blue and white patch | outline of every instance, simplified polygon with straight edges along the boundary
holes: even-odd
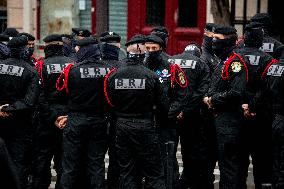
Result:
[[[197,63],[198,62],[194,60],[178,59],[174,59],[170,60],[169,58],[169,62],[172,61],[170,62],[174,62],[178,65],[183,69],[195,69]]]
[[[261,56],[250,55],[246,55],[244,56],[248,57],[250,64],[250,65],[254,65],[255,66],[259,65],[260,57]]]
[[[283,74],[284,68],[284,66],[276,65],[271,65],[268,70],[267,73],[267,75],[279,77]]]
[[[262,52],[266,52],[270,53],[274,52],[274,43],[263,43],[262,47],[260,47],[260,50],[264,51]]]
[[[22,76],[24,69],[25,68],[13,65],[0,64],[0,74],[6,75],[10,75],[20,77]]]
[[[50,74],[54,74],[61,73],[64,69],[66,67],[71,63],[67,63],[65,64],[48,64],[46,65],[47,69],[47,73]]]
[[[92,78],[103,77],[107,75],[107,73],[111,70],[108,68],[98,67],[96,68],[80,68],[81,78]]]
[[[133,79],[115,79],[115,89],[137,89],[142,90],[140,89],[145,89],[145,87],[146,79],[137,79],[131,78]]]

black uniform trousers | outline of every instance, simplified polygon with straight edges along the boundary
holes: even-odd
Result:
[[[255,187],[257,189],[262,189],[262,184],[271,183],[272,165],[272,140],[271,136],[272,130],[271,131],[272,120],[272,116],[267,112],[257,112],[255,117],[250,118],[245,120],[245,144],[244,148],[246,149],[247,157],[247,164],[245,168],[246,173],[249,163],[249,155],[251,155],[253,167],[253,172]]]
[[[215,118],[215,123],[217,140],[218,154],[218,164],[220,172],[220,178],[219,189],[242,189],[246,188],[246,174],[244,174],[244,163],[247,162],[243,147],[244,143],[243,130],[243,122],[242,113],[237,111],[224,111],[219,113]]]
[[[274,189],[280,189],[284,188],[284,115],[279,114],[275,116],[272,126],[272,141],[273,149],[272,147],[273,161],[273,169],[272,180],[274,187]]]
[[[180,180],[181,189],[188,189],[186,188],[195,189],[214,189],[214,180],[215,182],[214,170],[216,163],[216,153],[217,149],[216,144],[216,137],[215,128],[213,124],[213,119],[210,119],[209,112],[206,115],[206,117],[202,117],[198,111],[196,112],[192,112],[184,117],[184,121],[181,123],[179,131],[180,135],[181,149],[183,165],[183,171]]]
[[[104,160],[107,149],[107,127],[103,116],[94,116],[94,114],[88,113],[69,113],[68,116],[68,121],[66,126],[63,130],[63,146],[62,169],[62,175],[60,183],[62,189],[73,189],[80,188],[85,189],[104,189],[105,169],[105,165]],[[82,179],[82,175],[86,176]]]
[[[47,189],[51,182],[51,162],[53,158],[54,165],[57,175],[57,180],[55,188],[58,189],[60,184],[59,184],[62,173],[61,159],[62,157],[62,130],[56,127],[54,121],[50,119],[50,114],[46,115],[43,113],[39,112],[39,118],[38,125],[36,129],[35,142],[35,158],[33,163],[35,168],[33,170],[33,183],[34,189]],[[63,105],[53,104],[49,106],[51,109],[56,110],[62,109]]]
[[[149,119],[119,118],[117,119],[116,136],[116,145],[118,161],[120,168],[120,178],[119,189],[124,189],[128,188],[135,189],[140,189],[142,180],[141,178],[145,177],[145,182],[144,189],[165,189],[165,182],[164,177],[163,166],[161,160],[160,146],[156,129],[153,125],[153,122]]]
[[[15,167],[15,171],[19,179],[21,188],[23,189],[27,188],[28,184],[28,180],[30,164],[30,149],[32,146],[32,127],[30,124],[30,118],[31,118],[30,114],[23,114],[23,116],[16,115],[12,115],[8,118],[1,119],[0,122],[1,127],[0,128],[0,137],[5,141],[7,149]]]

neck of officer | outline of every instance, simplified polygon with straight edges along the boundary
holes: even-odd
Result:
[[[45,54],[46,59],[47,57],[58,56],[63,56],[63,46],[61,45],[49,45],[47,46],[46,46],[44,50]]]
[[[235,48],[235,46],[231,46],[233,47],[227,47],[225,51],[224,49],[224,53],[223,53],[218,57],[223,61],[225,61],[232,53]]]
[[[119,48],[113,45],[111,45],[106,43],[101,46],[102,50],[101,48],[102,52],[102,57],[103,59],[112,60],[119,60]]]
[[[25,48],[11,48],[10,51],[11,49],[10,56],[12,58],[20,59],[22,56],[24,49]]]

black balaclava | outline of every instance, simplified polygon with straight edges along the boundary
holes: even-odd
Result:
[[[63,45],[55,44],[48,44],[50,45],[46,45],[44,49],[45,57],[45,58],[53,56],[59,56],[63,55]]]
[[[103,59],[114,60],[119,60],[119,54],[120,48],[117,47],[117,46],[106,43],[102,43],[101,48],[102,53],[102,57]]]
[[[76,62],[80,62],[84,60],[89,58],[93,58],[99,60],[101,56],[101,51],[100,53],[99,45],[97,44],[88,44],[90,45],[82,46],[81,46],[79,50],[76,54]]]
[[[222,60],[228,57],[226,56],[232,51],[236,44],[236,37],[228,37],[230,38],[220,39],[213,38],[212,43],[212,49],[215,55],[221,59]]]
[[[160,54],[161,56],[162,50],[157,50],[159,51],[146,52],[145,57],[145,63],[147,67],[151,70],[155,70],[160,66],[161,62],[161,59],[162,61]]]
[[[264,33],[262,29],[260,28],[257,28],[253,29],[249,29],[245,31],[244,38],[244,43],[246,47],[253,47],[260,48],[262,45],[263,41],[263,37]]]
[[[28,48],[24,46],[25,47],[21,46],[23,47],[11,48],[10,47],[11,53],[11,57],[14,58],[22,59],[26,60],[27,55],[28,51],[27,48],[28,50]]]
[[[207,37],[209,36],[204,35],[203,44],[202,43],[203,46],[208,52],[213,53],[212,48],[212,42],[213,38],[211,37]]]

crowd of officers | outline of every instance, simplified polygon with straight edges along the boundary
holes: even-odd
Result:
[[[78,28],[72,29],[73,35],[50,34],[44,38],[44,57],[38,59],[34,55],[34,37],[27,33],[18,33],[15,29],[7,28],[0,36],[0,182],[9,188],[34,189],[47,189],[51,182],[51,164],[52,158],[57,175],[56,189],[73,189],[84,188],[101,189],[105,188],[134,189],[146,188],[157,189],[214,189],[214,169],[217,161],[220,172],[219,189],[245,189],[250,158],[252,158],[255,189],[267,188],[284,189],[284,49],[282,44],[270,36],[271,20],[268,14],[261,13],[255,15],[245,29],[244,37],[238,38],[236,29],[230,26],[222,26],[207,22],[204,31],[204,39],[201,48],[196,44],[189,44],[182,54],[171,56],[165,52],[169,35],[166,27],[155,27],[148,36],[136,34],[126,44],[127,57],[120,57],[120,36],[114,32],[105,32],[98,37],[99,41],[87,30]],[[181,145],[183,170],[180,176],[176,155],[179,140]],[[109,165],[105,182],[105,156],[108,150]]]

